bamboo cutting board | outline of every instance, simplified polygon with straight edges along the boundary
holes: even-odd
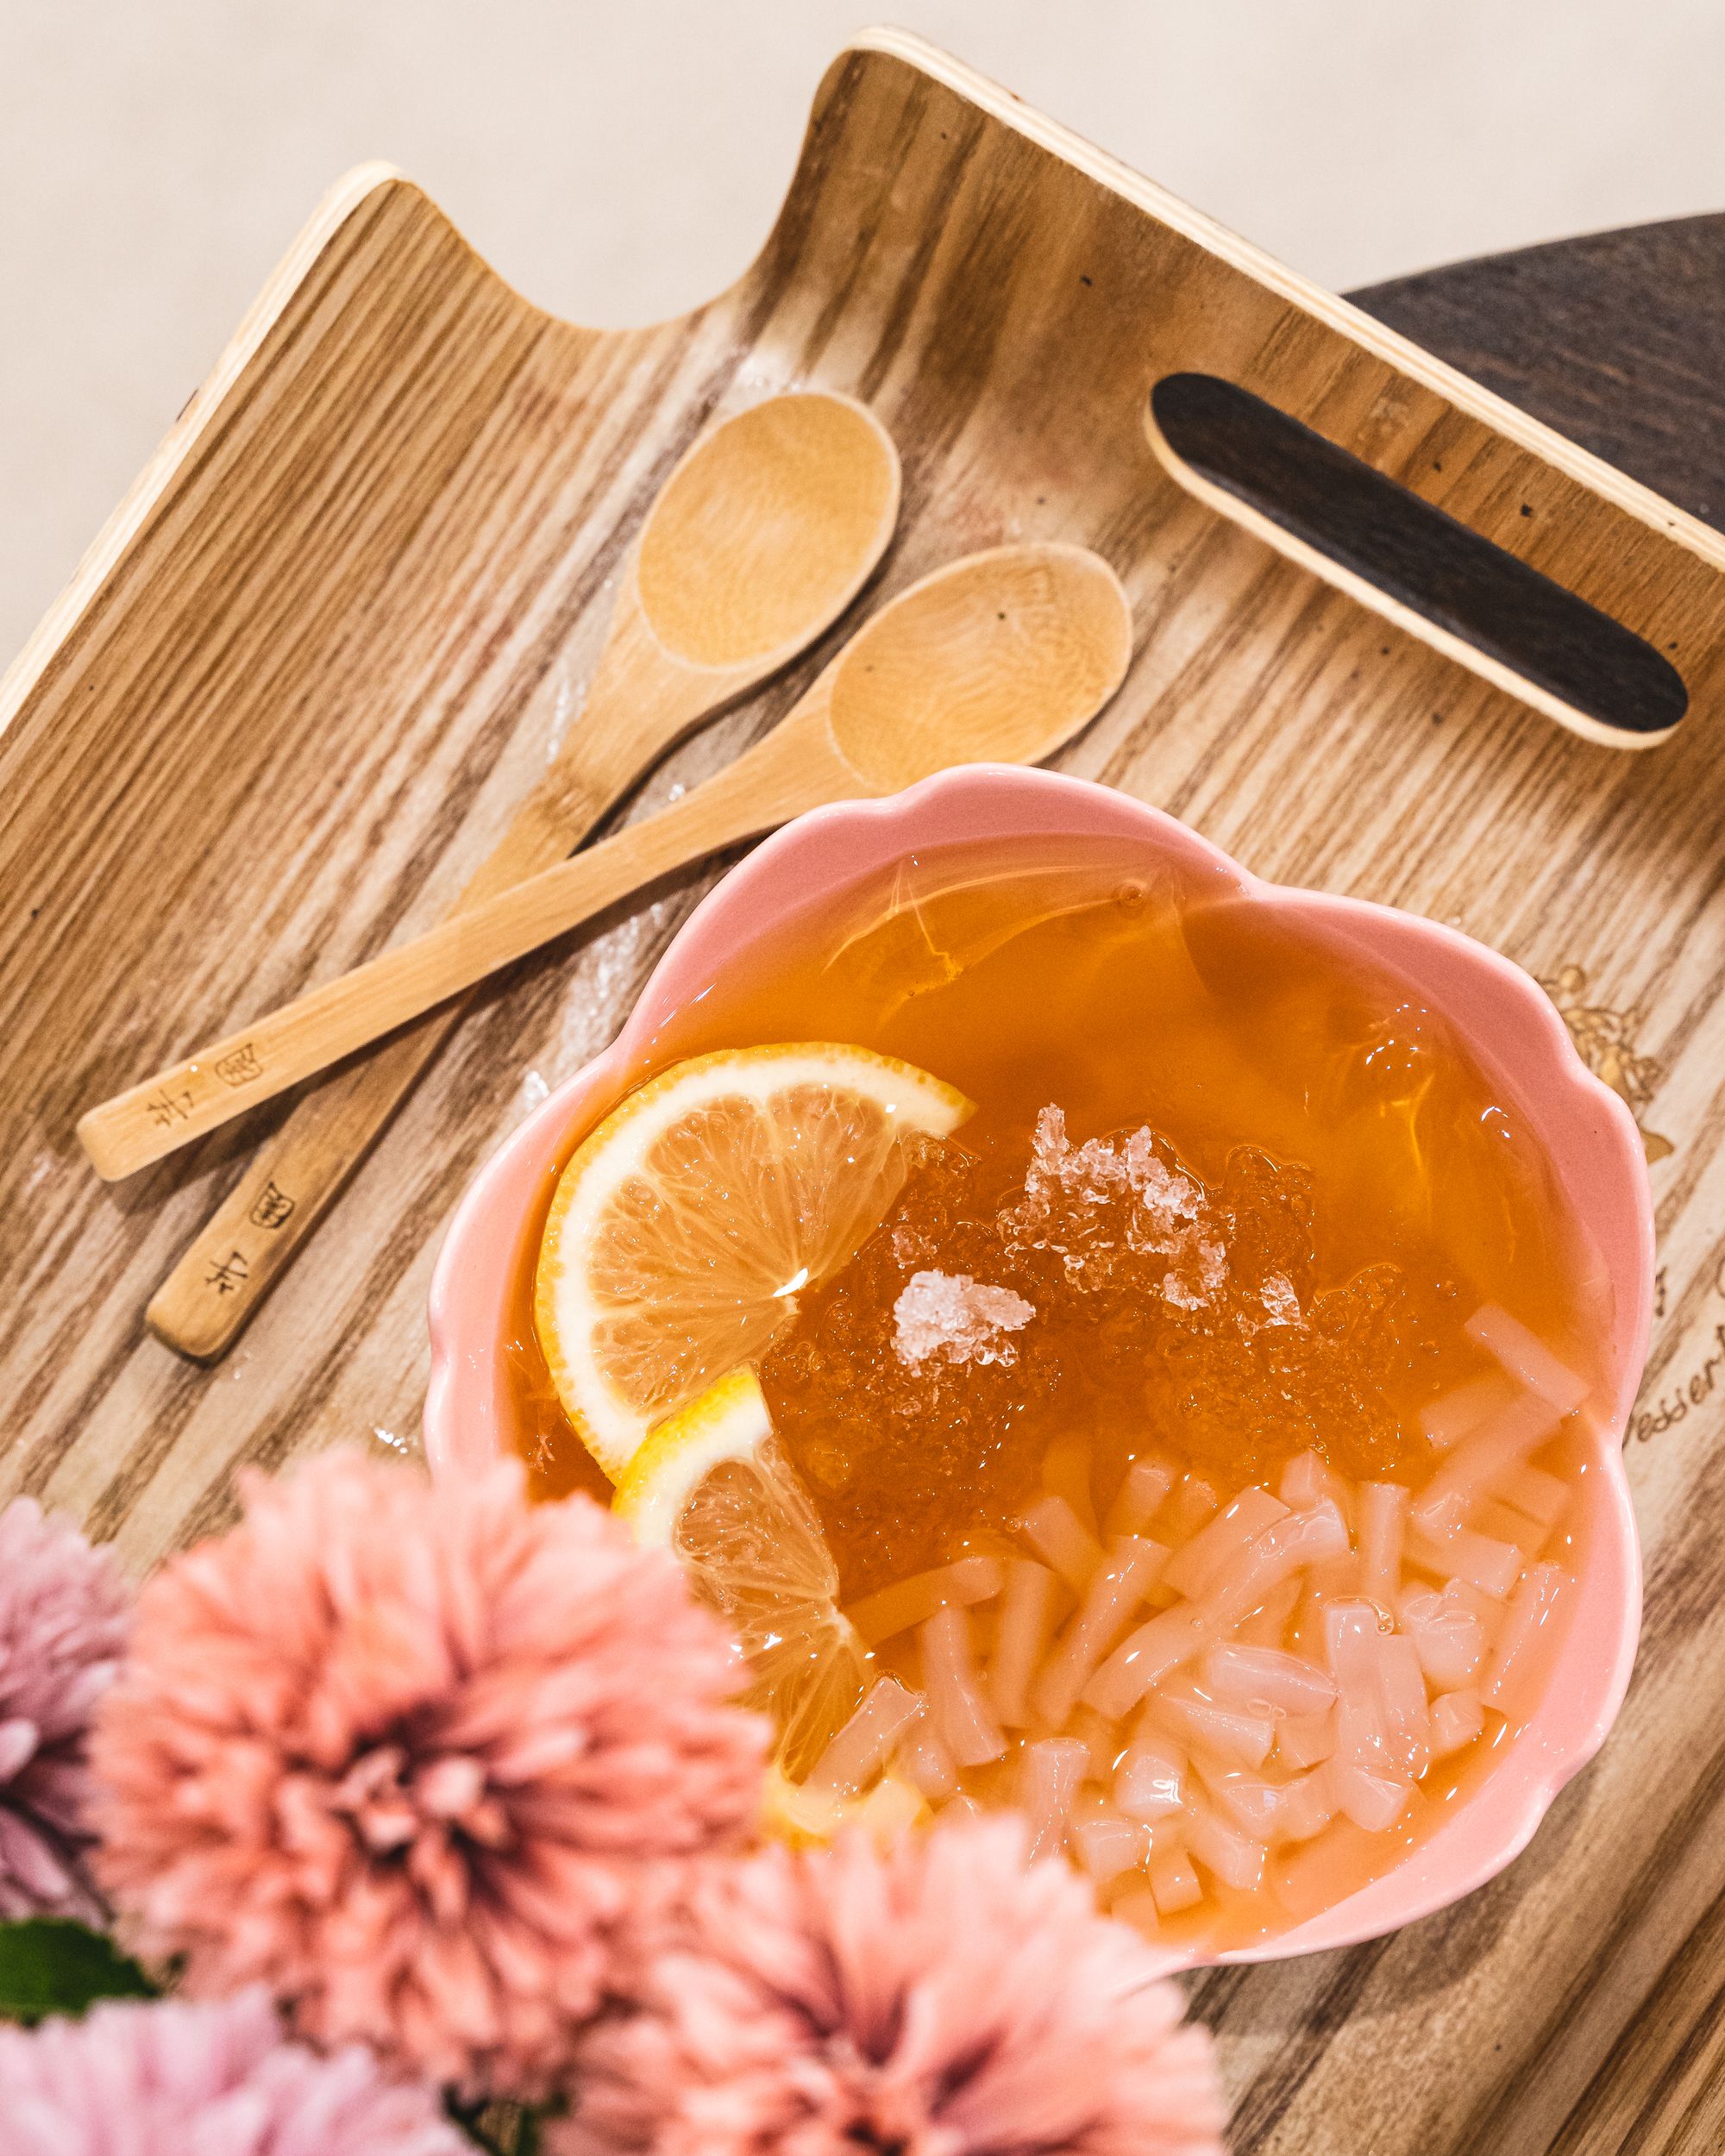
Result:
[[[116,1188],[97,1184],[72,1138],[80,1110],[181,1050],[433,921],[490,849],[577,709],[631,532],[670,465],[713,416],[799,383],[860,395],[891,428],[905,459],[906,516],[885,589],[960,551],[1021,536],[1080,541],[1105,553],[1132,592],[1140,647],[1120,697],[1063,762],[1179,813],[1262,874],[1389,901],[1461,924],[1547,980],[1586,1056],[1637,1108],[1653,1161],[1663,1263],[1653,1361],[1628,1450],[1651,1576],[1646,1648],[1623,1723],[1509,1874],[1453,1911],[1356,1951],[1194,1979],[1195,2009],[1220,2034],[1240,2151],[1382,2156],[1716,2149],[1725,2137],[1717,1998],[1725,1978],[1725,1449],[1717,1445],[1725,1394],[1725,774],[1716,747],[1725,638],[1725,547],[1716,536],[910,39],[882,33],[834,65],[775,232],[739,285],[694,315],[643,332],[589,333],[543,317],[494,277],[413,187],[380,167],[357,173],[326,203],[0,693],[0,1498],[23,1489],[78,1514],[137,1570],[229,1516],[231,1473],[347,1437],[410,1446],[425,1373],[424,1288],[448,1212],[478,1163],[535,1100],[606,1041],[702,885],[683,881],[492,986],[229,1361],[201,1369],[142,1332],[143,1305],[244,1160],[256,1129],[242,1125]],[[1672,739],[1637,755],[1576,732],[1568,714],[1164,461],[1145,421],[1151,386],[1182,369],[1252,388],[1658,644],[1687,683],[1691,712]],[[668,764],[639,806],[717,768],[788,708],[837,638]]]

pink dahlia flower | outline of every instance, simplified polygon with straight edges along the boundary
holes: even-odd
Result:
[[[738,1683],[733,1649],[720,1624],[693,1601],[672,1558],[636,1547],[625,1529],[587,1499],[530,1507],[515,1465],[433,1488],[410,1470],[336,1452],[279,1482],[248,1478],[243,1524],[170,1564],[141,1593],[133,1652],[95,1732],[100,1869],[138,1952],[185,1957],[187,1990],[203,1996],[261,1980],[290,2010],[297,2032],[325,2046],[361,2040],[391,2064],[477,2093],[536,2095],[551,2086],[607,1984],[617,1930],[630,1907],[662,1889],[664,1867],[738,1838],[757,1808],[763,1726],[726,1702]]]
[[[444,2116],[434,2092],[423,2085],[391,2084],[363,2046],[352,2046],[327,2059],[283,2037],[267,1993],[255,1988],[229,2000],[205,2004],[170,2001],[97,2005],[80,2021],[51,2020],[33,2031],[0,2028],[0,2145],[9,2156],[472,2156],[472,2146]]]
[[[856,2156],[859,2147],[928,2156],[1220,2156],[1224,2111],[1206,2032],[1181,2025],[1182,2002],[1149,1947],[1128,1927],[1095,1915],[1088,1888],[1062,1863],[1023,1864],[1022,1827],[1012,1820],[987,1820],[906,1838],[885,1857],[859,1837],[831,1851],[795,1855],[781,1849],[700,1868],[681,1914],[643,1940],[632,1989],[634,2008],[595,2024],[582,2046],[575,2116],[553,2130],[555,2156],[599,2156],[651,2149],[655,2156]]]
[[[93,1549],[68,1522],[45,1517],[34,1500],[21,1497],[0,1511],[0,1921],[44,1914],[101,1920],[101,1909],[80,1872],[87,1843],[85,1816],[90,1786],[85,1745],[91,1709],[114,1676],[129,1624],[130,1600],[108,1552]]]

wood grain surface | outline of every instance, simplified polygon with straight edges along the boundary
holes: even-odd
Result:
[[[878,567],[896,524],[900,492],[898,453],[877,418],[851,399],[808,392],[764,398],[703,434],[673,472],[645,516],[619,581],[605,642],[580,708],[498,843],[456,901],[467,909],[569,855],[679,739],[769,676],[841,615]],[[245,1326],[465,1012],[458,999],[304,1094],[261,1147],[151,1298],[145,1316],[159,1338],[198,1359],[215,1359]]]
[[[1022,536],[1096,546],[1132,591],[1139,646],[1121,695],[1061,761],[1179,813],[1261,874],[1390,901],[1465,926],[1546,981],[1584,1052],[1636,1107],[1653,1159],[1663,1265],[1653,1359],[1628,1449],[1649,1565],[1645,1648],[1620,1728],[1503,1878],[1451,1911],[1358,1950],[1193,1978],[1195,2009],[1219,2034],[1240,2152],[1358,2156],[1709,2152],[1725,2140],[1718,2000],[1725,1973],[1725,845],[1719,538],[1644,487],[1704,519],[1725,509],[1725,218],[1534,252],[1368,294],[1371,309],[1624,467],[1626,482],[1268,264],[1007,100],[890,37],[835,65],[781,219],[756,267],[710,307],[652,330],[594,335],[542,317],[492,275],[414,188],[373,169],[326,204],[0,694],[0,1495],[29,1489],[113,1539],[135,1571],[230,1516],[234,1473],[348,1438],[410,1450],[425,1376],[424,1288],[441,1229],[474,1169],[534,1100],[604,1044],[703,884],[680,878],[490,985],[231,1358],[204,1370],[143,1329],[147,1295],[241,1168],[258,1128],[237,1125],[118,1188],[99,1184],[74,1147],[76,1115],[135,1075],[436,920],[495,843],[578,710],[632,533],[676,456],[714,416],[798,382],[859,394],[891,428],[905,459],[905,519],[881,587],[893,592],[954,553]],[[1671,742],[1634,756],[1580,737],[1388,612],[1184,491],[1151,448],[1143,418],[1151,384],[1176,366],[1210,370],[1270,398],[1657,642],[1687,680],[1693,710]],[[681,749],[640,793],[637,814],[718,768],[787,710],[834,649],[844,625],[781,681]]]

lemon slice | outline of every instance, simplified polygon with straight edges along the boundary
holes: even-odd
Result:
[[[863,1797],[846,1800],[809,1790],[792,1783],[776,1764],[768,1768],[763,1788],[762,1822],[768,1833],[794,1846],[812,1846],[832,1841],[841,1834],[858,1829],[886,1846],[908,1828],[925,1826],[932,1815],[930,1805],[907,1781],[889,1772]]]
[[[649,1427],[738,1363],[757,1357],[794,1315],[797,1291],[843,1265],[886,1213],[904,1180],[906,1135],[946,1136],[973,1112],[973,1104],[951,1087],[911,1065],[850,1045],[807,1043],[716,1052],[674,1065],[625,1099],[580,1146],[562,1174],[551,1208],[536,1275],[536,1319],[541,1344],[564,1408],[600,1465],[617,1480]]]
[[[730,1622],[750,1667],[743,1702],[769,1714],[780,1735],[775,1763],[793,1782],[806,1772],[862,1697],[863,1648],[837,1605],[837,1575],[812,1505],[774,1436],[769,1413],[752,1369],[733,1370],[655,1430],[640,1447],[616,1490],[612,1507],[643,1544],[670,1549],[683,1564],[698,1594]]]

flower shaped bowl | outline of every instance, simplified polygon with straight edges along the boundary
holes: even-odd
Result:
[[[1146,866],[1226,879],[1232,891],[1333,945],[1350,946],[1396,975],[1450,1023],[1540,1141],[1603,1271],[1606,1335],[1577,1529],[1586,1555],[1571,1619],[1539,1707],[1433,1832],[1378,1877],[1293,1929],[1220,1958],[1269,1960],[1377,1937],[1451,1903],[1496,1874],[1525,1846],[1558,1791],[1603,1743],[1626,1690],[1640,1622],[1640,1556],[1620,1445],[1647,1349],[1653,1288],[1653,1217],[1639,1133],[1624,1104],[1584,1067],[1557,1012],[1531,978],[1497,954],[1446,927],[1375,904],[1268,884],[1250,875],[1198,835],[1161,812],[1102,787],[1044,772],[983,765],[961,768],[885,800],[823,808],[787,825],[731,871],[699,906],[668,950],[613,1046],[551,1095],[490,1160],[460,1206],[438,1260],[430,1293],[431,1372],[423,1430],[433,1472],[494,1457],[512,1429],[508,1349],[515,1289],[553,1177],[580,1135],[615,1100],[657,1030],[746,950],[760,951],[800,915],[919,849],[1063,838],[1101,839],[1142,849]]]

